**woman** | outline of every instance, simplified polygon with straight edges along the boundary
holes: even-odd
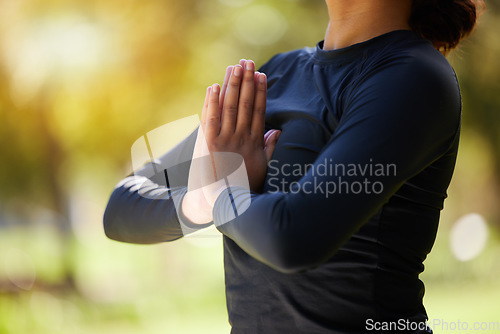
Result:
[[[357,333],[374,332],[427,333],[427,316],[422,301],[425,285],[418,279],[435,239],[440,214],[455,164],[459,138],[461,105],[459,87],[453,70],[441,53],[446,53],[473,29],[476,19],[476,4],[469,0],[350,0],[326,0],[330,19],[324,40],[314,49],[307,48],[277,55],[260,69],[265,75],[255,71],[252,61],[244,61],[229,69],[222,89],[215,85],[208,89],[202,116],[202,134],[195,132],[161,159],[170,163],[181,156],[212,157],[211,163],[193,163],[183,185],[162,189],[155,177],[141,187],[136,186],[137,178],[127,178],[118,185],[111,197],[104,217],[105,231],[110,238],[127,242],[150,243],[174,240],[213,221],[224,237],[227,305],[233,333]],[[213,184],[220,164],[218,152],[237,152],[245,161],[251,192],[250,202],[243,184]]]

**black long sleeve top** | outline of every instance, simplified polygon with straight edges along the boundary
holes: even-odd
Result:
[[[362,333],[391,324],[400,332],[422,326],[427,316],[422,301],[425,286],[419,279],[423,263],[435,240],[440,214],[455,164],[459,139],[461,106],[460,93],[455,73],[445,58],[427,41],[410,31],[401,29],[346,48],[330,51],[323,50],[321,41],[316,48],[306,48],[277,55],[260,69],[268,75],[268,92],[266,127],[282,131],[271,161],[262,194],[251,194],[251,204],[238,188],[223,192],[214,205],[214,223],[223,235],[227,305],[233,333]],[[140,187],[135,176],[123,180],[112,193],[104,218],[105,230],[111,238],[127,242],[148,243],[175,240],[192,228],[175,208],[186,189],[181,185],[167,189],[152,177]],[[161,159],[168,161],[191,154],[196,137],[195,132]],[[234,217],[235,206],[246,207]],[[154,193],[146,198],[141,192]]]

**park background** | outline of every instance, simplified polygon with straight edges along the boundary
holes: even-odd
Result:
[[[229,333],[224,296],[221,238],[194,238],[152,246],[122,244],[105,238],[102,226],[102,215],[108,198],[115,184],[132,170],[130,152],[131,145],[145,133],[180,118],[200,113],[206,87],[215,82],[221,82],[226,66],[243,58],[254,59],[259,67],[275,53],[313,45],[323,38],[327,17],[323,0],[147,0],[0,0],[0,334],[49,333],[137,333],[152,334]],[[436,327],[436,333],[471,333],[451,329],[459,322],[500,322],[500,61],[500,1],[490,0],[474,35],[448,56],[458,75],[463,93],[463,131],[460,154],[434,249],[426,262],[426,270],[422,276],[426,286],[425,304],[431,321],[447,323],[450,328]],[[478,333],[499,333],[497,328]]]

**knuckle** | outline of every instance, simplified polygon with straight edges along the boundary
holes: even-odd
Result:
[[[215,116],[209,116],[206,121],[207,123],[212,124],[219,122],[219,117]]]
[[[265,114],[266,110],[266,107],[264,106],[256,106],[255,108],[255,112],[259,114]]]
[[[245,134],[245,136],[240,137],[239,142],[239,147],[246,147],[246,145],[244,145],[248,142],[248,138]]]
[[[250,132],[245,129],[239,129],[238,134],[238,143],[241,145],[248,141],[250,138]]]
[[[224,111],[229,114],[236,114],[238,110],[238,107],[234,105],[227,105],[229,106],[225,106],[225,110]]]
[[[247,100],[242,100],[241,103],[241,107],[245,109],[252,109],[253,107],[253,101]]]
[[[234,78],[230,80],[228,85],[232,88],[239,88],[240,84],[240,80],[235,78]]]
[[[244,76],[244,81],[248,83],[254,84],[255,80],[255,76],[253,72],[249,71],[247,71],[245,77]]]

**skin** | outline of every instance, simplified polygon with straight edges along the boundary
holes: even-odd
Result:
[[[226,184],[216,181],[221,176],[217,174],[217,152],[233,152],[241,155],[245,163],[250,189],[259,193],[262,188],[267,171],[267,165],[270,160],[280,133],[278,130],[271,130],[264,134],[264,119],[266,107],[267,78],[265,74],[256,72],[254,61],[242,59],[236,66],[228,66],[222,87],[216,83],[207,89],[198,136],[193,155],[193,162],[198,158],[210,156],[212,159],[204,159],[199,163],[192,163],[189,176],[188,191],[183,200],[182,207],[183,214],[195,224],[204,224],[213,220],[212,212],[215,201],[221,192],[226,188]],[[410,30],[408,23],[411,11],[412,0],[326,0],[329,16],[329,23],[325,35],[324,50],[332,50],[342,48],[371,39],[382,34],[397,30]]]
[[[408,24],[411,13],[412,0],[352,0],[348,1],[342,0],[326,0],[329,16],[329,24],[325,35],[324,50],[332,50],[342,48],[371,39],[385,33],[397,30],[412,30]]]

